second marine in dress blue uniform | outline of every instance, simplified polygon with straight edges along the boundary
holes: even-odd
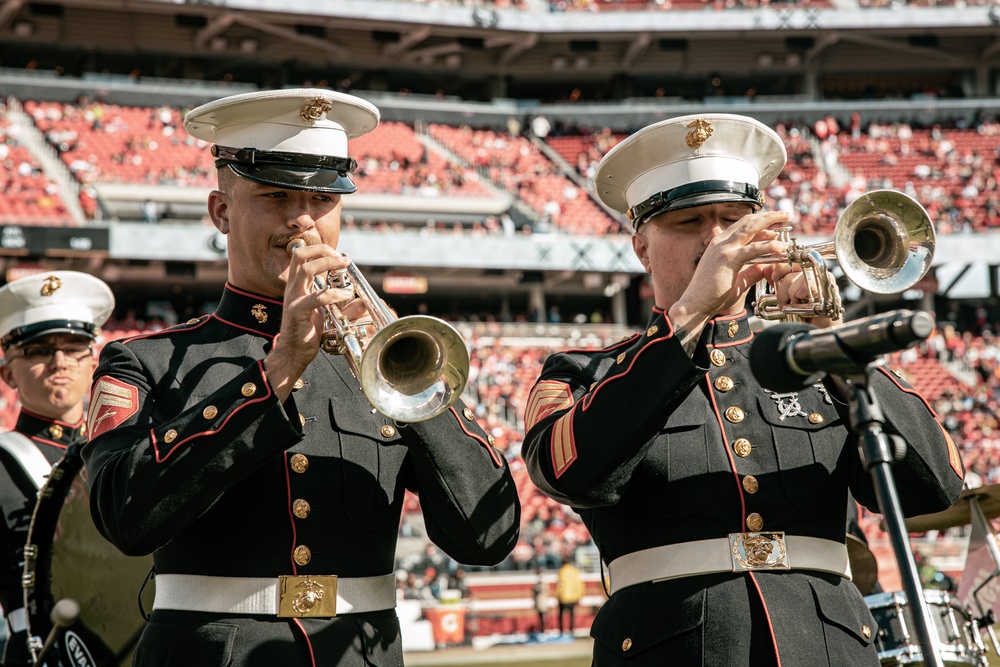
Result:
[[[547,495],[578,509],[608,567],[611,594],[592,626],[595,666],[636,665],[831,667],[879,664],[873,643],[877,627],[858,589],[850,583],[845,533],[848,488],[865,507],[878,510],[872,484],[848,428],[842,395],[831,379],[783,396],[764,390],[751,373],[747,355],[754,337],[746,311],[736,306],[706,320],[694,340],[669,316],[670,283],[658,284],[664,307],[655,307],[643,332],[601,351],[563,351],[548,358],[528,401],[523,453],[532,479]],[[770,219],[736,212],[725,230],[730,206],[752,204],[759,178],[729,176],[727,163],[781,161],[780,140],[753,120],[721,115],[665,121],[623,147],[619,187],[666,164],[663,182],[648,181],[638,204],[654,192],[657,206],[670,201],[672,185],[698,209],[677,208],[654,224],[684,241],[690,224],[699,236],[693,260],[671,244],[674,256],[653,260],[654,274],[688,263],[714,262],[717,244],[747,238],[731,256],[763,239],[758,255],[771,239],[751,228]],[[952,504],[960,492],[964,472],[957,452],[924,400],[896,376],[879,369],[871,383],[893,432],[901,434],[911,446],[894,471],[905,511],[910,515],[937,511]],[[719,142],[685,140],[685,133],[701,126]],[[706,277],[694,270],[691,286],[709,281],[728,265]],[[647,235],[636,248],[653,247]]]

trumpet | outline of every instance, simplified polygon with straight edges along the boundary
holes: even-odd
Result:
[[[862,195],[848,206],[837,221],[833,240],[804,246],[799,245],[790,235],[790,226],[778,229],[778,239],[790,244],[784,252],[766,254],[751,260],[750,264],[779,263],[799,264],[804,273],[810,296],[806,303],[780,306],[773,288],[765,279],[758,283],[755,315],[762,320],[806,319],[814,317],[840,318],[844,312],[838,287],[825,270],[825,259],[836,259],[847,277],[858,287],[873,293],[888,294],[902,292],[917,283],[929,271],[935,247],[935,235],[932,221],[923,206],[910,196],[896,190],[874,190]]]
[[[444,412],[459,398],[468,381],[470,364],[468,351],[459,333],[449,324],[438,318],[420,315],[398,318],[384,303],[352,261],[347,267],[328,272],[325,280],[318,276],[314,278],[314,289],[321,290],[328,286],[352,290],[366,305],[374,331],[369,340],[367,324],[353,323],[344,316],[340,309],[347,301],[324,308],[324,330],[321,347],[326,353],[343,355],[363,393],[376,411],[398,422],[416,422],[428,420]],[[285,246],[289,255],[307,244],[303,238],[295,238]]]

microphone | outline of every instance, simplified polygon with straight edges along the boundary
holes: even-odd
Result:
[[[897,310],[851,322],[827,329],[819,329],[812,325],[803,323],[782,323],[766,328],[756,336],[750,350],[749,359],[752,372],[763,387],[779,393],[793,392],[815,383],[827,373],[859,372],[881,355],[909,348],[928,337],[934,331],[933,317],[925,311]]]

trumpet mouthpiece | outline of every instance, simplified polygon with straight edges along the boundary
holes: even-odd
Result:
[[[286,250],[289,255],[292,255],[296,250],[306,246],[307,245],[305,240],[301,238],[295,238],[290,241],[286,246]]]

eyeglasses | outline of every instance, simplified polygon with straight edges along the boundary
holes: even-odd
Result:
[[[46,345],[28,345],[20,348],[19,353],[7,354],[7,360],[22,358],[29,364],[49,363],[54,359],[56,352],[62,352],[68,365],[78,365],[85,359],[93,355],[93,347],[89,345],[79,345],[68,345],[59,347]]]

